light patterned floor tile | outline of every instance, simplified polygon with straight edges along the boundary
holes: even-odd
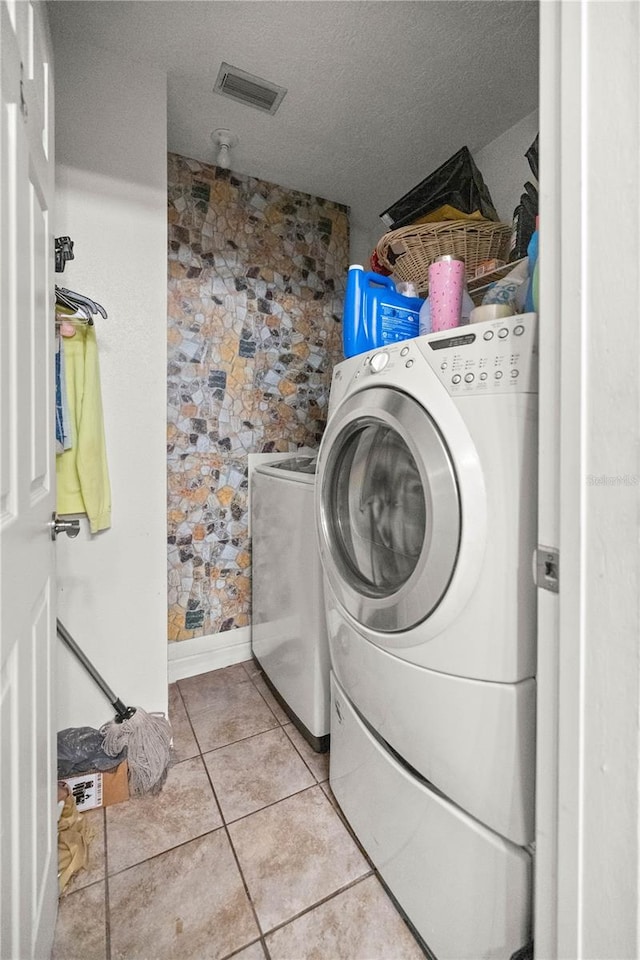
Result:
[[[319,783],[328,780],[329,774],[329,752],[319,753],[313,749],[304,737],[291,722],[283,728]]]
[[[169,769],[167,780],[160,794],[133,799],[107,808],[107,846],[109,875],[219,827],[222,821],[202,760],[198,757],[183,762]]]
[[[200,748],[203,753],[278,726],[277,720],[251,681],[233,682],[216,690],[213,704],[209,709],[189,714]]]
[[[257,942],[244,949],[237,953],[234,953],[231,960],[265,960],[266,956],[261,944],[258,940]]]
[[[247,684],[251,682],[242,664],[238,663],[231,666],[180,680],[177,683],[188,713],[191,718],[197,713],[209,710],[215,706],[218,692],[236,684]]]
[[[286,735],[278,728],[221,748],[203,757],[209,771],[224,818],[228,822],[244,816],[314,784],[315,780]]]
[[[218,960],[256,939],[259,933],[225,830],[217,830],[116,875],[110,879],[111,960]]]
[[[263,931],[269,930],[370,871],[368,865],[320,788],[316,786],[279,802],[230,825],[228,829]]]
[[[253,682],[256,687],[274,714],[280,724],[285,724],[291,722],[289,717],[285,711],[280,705],[265,681],[263,676],[260,675],[254,678]]]
[[[107,960],[105,912],[105,881],[83,888],[60,899],[53,949],[51,955],[51,960]]]
[[[253,658],[242,662],[242,665],[246,672],[249,679],[254,680],[262,675],[262,671],[260,666]]]
[[[171,684],[170,688],[169,701],[169,719],[171,723],[173,735],[173,759],[175,763],[197,756],[199,752],[199,748],[189,721],[183,701],[176,684]]]
[[[370,876],[266,937],[266,942],[272,960],[424,960],[424,953],[375,876]]]

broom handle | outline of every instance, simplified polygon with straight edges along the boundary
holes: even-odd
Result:
[[[126,717],[129,711],[125,704],[118,698],[81,649],[68,631],[58,618],[57,620],[57,633],[66,645],[72,652],[101,689],[117,713],[119,717]]]

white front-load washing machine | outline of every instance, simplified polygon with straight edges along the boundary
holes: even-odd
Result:
[[[333,680],[331,782],[335,795],[392,892],[438,960],[509,957],[529,938],[531,879],[529,846],[534,838],[536,599],[532,568],[537,526],[537,377],[536,316],[528,314],[402,341],[349,359],[335,367],[329,416],[318,459],[316,518],[325,583],[325,598]],[[387,782],[395,803],[380,802],[375,782]],[[399,831],[397,817],[404,804],[422,814],[407,818]],[[444,898],[434,895],[440,878],[453,886]],[[483,904],[481,919],[469,899],[473,890]],[[414,893],[421,876],[425,895]]]

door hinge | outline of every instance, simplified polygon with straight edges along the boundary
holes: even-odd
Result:
[[[20,83],[19,87],[20,91],[20,109],[24,120],[28,119],[28,109],[26,100],[24,94],[25,89],[24,72],[24,66],[21,61],[20,68]]]
[[[545,589],[555,593],[559,593],[559,549],[546,547],[538,546],[536,550],[536,583],[537,587]]]

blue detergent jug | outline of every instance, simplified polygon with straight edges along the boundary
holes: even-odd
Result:
[[[398,293],[394,282],[391,278],[372,272],[366,272],[361,265],[355,264],[349,267],[346,289],[343,319],[343,351],[346,358],[401,340],[419,336],[419,313],[423,302],[421,298],[406,297]]]

